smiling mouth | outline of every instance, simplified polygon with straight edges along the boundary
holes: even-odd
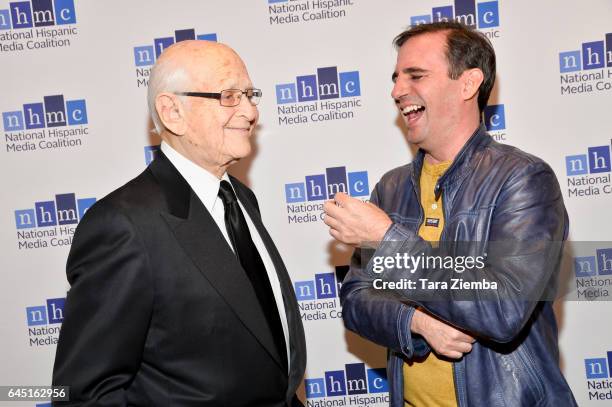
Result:
[[[409,105],[404,107],[401,111],[403,116],[407,117],[409,123],[415,121],[422,116],[423,112],[425,111],[425,107],[421,105],[420,105],[412,104],[414,105]]]

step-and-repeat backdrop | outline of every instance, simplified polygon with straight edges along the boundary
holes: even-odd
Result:
[[[412,160],[412,151],[404,140],[401,121],[390,96],[396,53],[392,45],[393,37],[411,24],[453,18],[478,27],[493,43],[498,59],[498,81],[483,117],[492,137],[542,157],[553,167],[561,184],[571,221],[571,241],[612,242],[612,190],[610,158],[612,131],[612,1],[594,0],[588,2],[507,0],[257,0],[160,1],[0,0],[0,111],[2,115],[1,160],[0,255],[0,385],[49,385],[67,288],[64,268],[75,227],[90,205],[143,170],[155,155],[160,141],[151,134],[145,97],[150,69],[163,48],[179,40],[198,38],[228,43],[244,58],[255,85],[263,90],[254,156],[237,164],[231,171],[253,188],[259,199],[263,217],[284,258],[295,285],[306,331],[309,359],[302,395],[311,406],[344,405],[384,406],[389,402],[385,377],[385,350],[343,329],[338,293],[351,250],[332,241],[320,217],[328,183],[338,183],[352,196],[366,199],[383,172]],[[612,403],[612,337],[610,296],[612,280],[612,243],[596,243],[590,252],[566,259],[572,271],[566,277],[578,287],[578,301],[557,302],[562,367],[580,405],[603,406]]]

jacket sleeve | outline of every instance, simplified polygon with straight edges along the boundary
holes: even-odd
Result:
[[[394,295],[399,295],[400,299],[422,307],[442,320],[481,338],[501,343],[510,342],[520,333],[530,317],[539,300],[553,300],[551,293],[556,284],[564,240],[567,236],[568,221],[560,189],[553,171],[544,162],[536,161],[519,168],[507,178],[492,208],[490,227],[486,234],[488,238],[486,242],[465,242],[463,254],[472,253],[475,246],[486,258],[483,270],[465,272],[460,275],[464,282],[470,283],[484,279],[498,283],[498,289],[487,293],[481,290],[443,290],[393,290]],[[399,253],[417,257],[421,255],[444,255],[443,251],[436,251],[413,232],[397,224],[393,224],[375,255],[389,256]],[[450,287],[452,278],[459,277],[453,271],[432,270],[418,270],[414,273],[397,268],[384,270],[390,280],[413,278],[420,273],[437,276],[434,281],[446,281]],[[368,274],[373,275],[371,260],[367,268]],[[461,249],[454,248],[455,255],[463,253]]]
[[[415,308],[409,304],[403,303],[401,297],[397,292],[377,290],[373,288],[374,276],[366,270],[362,260],[367,255],[357,248],[352,257],[350,270],[343,282],[340,293],[342,306],[343,320],[347,328],[372,341],[404,355],[409,358],[426,355],[431,349],[421,336],[412,334],[410,327]],[[376,187],[371,194],[371,202],[378,205],[379,199]]]
[[[67,296],[63,322],[58,343],[53,374],[53,385],[70,386],[70,402],[62,403],[57,402],[53,405],[104,406],[127,406],[125,391],[139,368],[152,311],[153,297],[153,288],[148,257],[139,233],[127,216],[101,200],[90,209],[77,228],[67,263],[67,276],[71,287]]]

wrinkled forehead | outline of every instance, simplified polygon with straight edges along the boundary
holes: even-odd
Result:
[[[252,83],[245,65],[241,59],[234,52],[222,52],[215,55],[204,56],[200,55],[193,56],[189,64],[189,70],[193,85],[199,88],[198,90],[213,91],[213,92],[231,88],[244,89],[252,87]]]

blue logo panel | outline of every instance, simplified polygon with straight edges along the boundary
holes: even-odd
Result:
[[[608,351],[607,353],[607,357],[609,372],[609,377],[611,377],[612,379],[612,351]]]
[[[2,112],[4,131],[10,132],[15,131],[19,131],[24,130],[24,117],[22,111],[13,111],[9,112]]]
[[[414,26],[422,24],[431,23],[432,21],[431,16],[429,15],[422,15],[418,16],[412,16],[410,19],[410,26]]]
[[[34,209],[27,209],[23,210],[15,210],[16,229],[23,229],[36,227],[36,223],[35,221],[36,217]]]
[[[594,42],[582,43],[582,56],[583,68],[586,70],[602,68],[605,66],[605,62],[604,41],[598,41]]]
[[[610,150],[608,146],[597,146],[595,147],[588,147],[588,153],[589,167],[590,173],[598,173],[609,172],[611,171],[610,158]]]
[[[296,294],[297,301],[315,300],[315,283],[312,281],[299,281],[294,283],[295,292]]]
[[[484,112],[485,125],[488,131],[502,130],[506,128],[505,119],[505,109],[503,104],[498,105],[491,105],[485,107]]]
[[[566,171],[568,176],[582,175],[588,173],[588,169],[587,156],[585,155],[574,155],[566,157]]]
[[[71,24],[76,24],[76,17],[75,8],[73,0],[55,0],[55,7],[56,21],[58,25]]]
[[[328,397],[339,396],[346,395],[345,378],[345,372],[342,370],[338,371],[329,371],[325,372],[325,376],[326,392]]]
[[[317,299],[323,299],[336,298],[337,296],[335,273],[323,273],[321,274],[315,274],[316,290],[317,295]]]
[[[174,44],[174,38],[172,37],[165,37],[161,38],[158,38],[154,39],[155,56],[156,60],[162,52],[168,47]]]
[[[57,127],[66,126],[66,115],[63,95],[53,95],[43,97],[47,127]]]
[[[574,268],[575,274],[577,278],[584,277],[592,277],[596,275],[597,268],[596,264],[596,260],[594,256],[589,256],[585,257],[574,257]]]
[[[361,394],[365,394],[368,392],[367,387],[367,383],[365,367],[365,363],[356,363],[352,364],[345,364],[346,375],[347,391],[348,395]]]
[[[595,358],[591,359],[585,359],[585,363],[586,377],[588,379],[600,379],[608,377],[608,369],[607,362],[605,358]]]
[[[57,225],[55,201],[46,201],[44,202],[35,202],[35,208],[37,220],[37,227],[44,227],[53,226]]]
[[[498,1],[491,1],[489,2],[478,3],[478,25],[480,29],[485,28],[499,27],[499,18]]]
[[[145,160],[145,164],[148,165],[156,158],[158,153],[160,150],[160,145],[154,145],[150,146],[145,146],[144,148]]]
[[[30,28],[33,26],[31,4],[27,1],[22,2],[15,2],[9,3],[9,7],[11,12],[11,18],[13,29]]]
[[[47,299],[47,309],[48,323],[53,324],[62,323],[65,303],[65,298],[58,298],[54,299]]]
[[[76,201],[74,192],[69,194],[60,194],[56,195],[57,215],[59,225],[74,224],[78,223]]]
[[[24,104],[23,107],[25,125],[26,129],[30,129],[45,128],[44,105],[41,103],[33,103],[31,104]]]
[[[6,30],[11,29],[11,20],[10,13],[8,9],[2,9],[4,10],[0,10],[0,30]]]
[[[476,27],[476,9],[475,0],[455,0],[455,20],[463,23],[471,27]]]
[[[135,65],[138,66],[146,66],[153,65],[155,61],[154,62],[153,56],[155,51],[153,46],[142,46],[138,47],[134,47],[134,51]]]
[[[77,200],[78,212],[79,221],[81,219],[82,219],[88,209],[96,202],[96,198],[83,198]]]
[[[296,97],[297,95],[296,89],[296,85],[292,83],[287,84],[282,84],[276,85],[276,94],[277,104],[292,103],[296,103],[297,101]]]
[[[87,114],[86,104],[85,100],[72,100],[66,102],[66,107],[68,123],[70,125],[82,125],[88,123]]]
[[[298,101],[301,102],[316,101],[318,98],[317,83],[317,79],[316,75],[307,75],[305,76],[299,76],[296,78],[297,90]]]
[[[325,178],[325,175],[320,174],[318,175],[305,176],[306,183],[305,187],[306,187],[308,201],[324,200],[327,199],[327,190]]]
[[[436,7],[432,8],[432,10],[433,22],[452,21],[454,16],[453,10],[453,6],[444,6],[442,7]]]
[[[389,390],[387,378],[387,372],[385,368],[376,368],[367,370],[369,393],[379,393],[388,392]]]
[[[368,175],[367,171],[361,171],[357,172],[349,172],[348,175],[349,192],[350,196],[354,197],[369,196],[369,188]]]
[[[210,34],[205,34],[197,35],[197,39],[199,40],[212,41],[216,42],[218,41],[216,33],[208,33]]]
[[[33,306],[31,307],[27,307],[26,310],[27,322],[28,326],[47,325],[47,311],[45,306]]]
[[[606,63],[607,67],[612,67],[612,33],[607,33],[605,37],[606,39],[606,53],[607,61]]]
[[[582,70],[582,62],[581,55],[580,51],[570,51],[564,52],[559,53],[560,72],[563,73],[578,71]]]
[[[33,16],[34,25],[37,27],[44,26],[48,26],[55,25],[54,12],[53,5],[51,0],[32,0]]]
[[[340,84],[341,97],[355,97],[361,95],[360,88],[360,79],[358,71],[351,71],[347,72],[342,72],[339,74]]]
[[[176,42],[178,42],[188,40],[195,40],[196,37],[194,29],[185,29],[181,30],[176,30],[175,32],[175,36]]]
[[[597,262],[598,266],[597,269],[599,275],[612,275],[612,248],[608,248],[604,249],[596,249]]]
[[[333,199],[336,193],[339,192],[349,193],[347,186],[347,176],[345,167],[333,167],[326,169],[327,183],[327,188],[329,199]]]
[[[318,378],[314,379],[304,379],[305,384],[305,388],[306,398],[311,399],[309,398],[314,398],[325,397],[325,383],[323,378]]]
[[[304,183],[293,183],[289,184],[285,184],[285,194],[287,203],[291,203],[304,202],[306,199],[306,194],[305,187]]]
[[[317,68],[318,86],[319,94],[321,100],[334,99],[339,97],[339,88],[337,67],[327,67],[323,68]]]

